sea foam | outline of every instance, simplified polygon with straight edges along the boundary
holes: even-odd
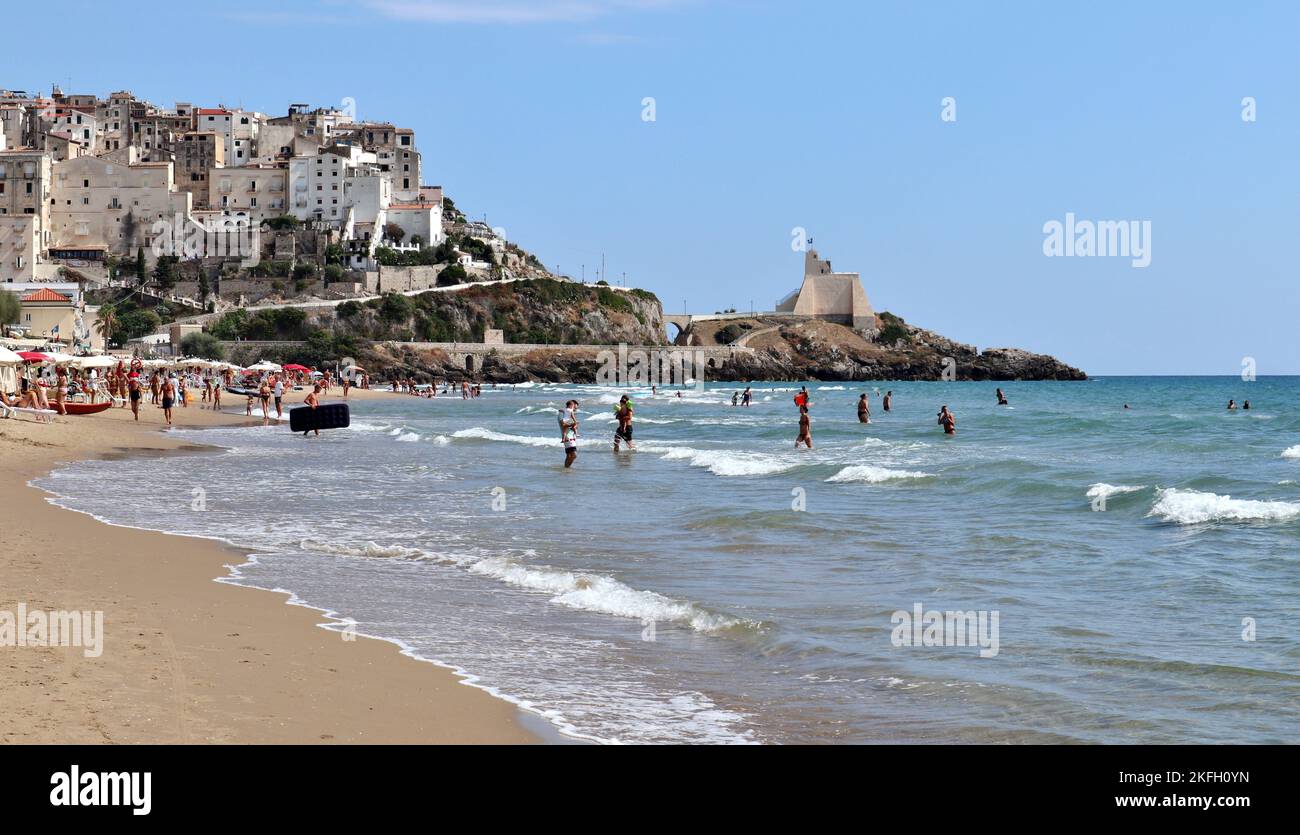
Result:
[[[1300,504],[1278,501],[1243,500],[1206,492],[1169,488],[1159,490],[1157,500],[1147,515],[1169,522],[1186,525],[1220,521],[1288,521],[1300,517]]]
[[[934,477],[933,474],[917,471],[897,470],[870,465],[852,465],[844,468],[834,475],[826,479],[827,482],[836,483],[854,482],[877,483],[901,479],[917,479]]]

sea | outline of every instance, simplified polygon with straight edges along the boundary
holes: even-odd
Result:
[[[814,448],[796,450],[798,383],[752,383],[752,406],[731,405],[741,383],[651,389],[554,384],[485,387],[480,398],[392,396],[351,402],[352,427],[305,438],[281,423],[171,432],[220,450],[192,456],[72,463],[35,482],[60,505],[118,524],[223,540],[252,554],[222,582],[291,592],[293,602],[322,610],[322,628],[384,638],[547,721],[559,737],[603,743],[1286,743],[1300,737],[1300,414],[1300,377],[1103,377],[1081,382],[808,382]],[[580,401],[580,448],[575,466],[564,469],[556,410],[571,398]],[[613,452],[614,406],[624,393],[634,400],[635,451]],[[945,436],[935,417],[944,404],[956,415],[957,434]],[[867,393],[872,422],[859,423],[855,404]],[[1227,411],[1228,399],[1250,400],[1250,410]]]

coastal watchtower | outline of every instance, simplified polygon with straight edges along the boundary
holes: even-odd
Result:
[[[847,325],[860,330],[874,327],[875,315],[861,282],[859,274],[834,272],[829,261],[821,259],[816,250],[810,249],[805,254],[805,271],[801,287],[788,295],[778,303],[775,312],[814,317]]]

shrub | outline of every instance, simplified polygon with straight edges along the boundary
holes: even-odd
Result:
[[[277,231],[297,229],[299,221],[294,215],[281,215],[267,220],[266,219],[265,224],[269,229]]]
[[[449,286],[464,283],[468,280],[468,273],[460,264],[453,264],[439,272],[437,282],[438,286]]]
[[[740,338],[743,334],[742,328],[735,324],[729,324],[715,333],[715,340],[720,344],[730,344]]]
[[[182,338],[180,345],[181,352],[188,356],[200,357],[205,359],[220,360],[224,358],[224,349],[217,337],[210,333],[199,332],[189,334]]]
[[[888,345],[892,345],[898,341],[911,342],[911,336],[904,321],[899,317],[887,312],[883,312],[878,316],[883,326],[878,336],[878,342]]]
[[[384,296],[380,304],[380,319],[393,324],[408,322],[413,312],[413,306],[411,300],[402,294],[391,293]]]

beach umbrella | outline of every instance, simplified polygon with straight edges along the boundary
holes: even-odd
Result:
[[[76,358],[73,364],[83,369],[89,369],[112,368],[116,367],[118,363],[122,361],[120,358],[106,355],[101,356],[81,357]]]
[[[283,370],[295,372],[304,372],[309,370],[308,368],[299,364],[287,364],[283,366]]]
[[[346,372],[363,372],[363,373],[367,370],[357,365],[350,365],[342,369]]]
[[[28,363],[43,363],[48,362],[52,359],[47,355],[43,353],[31,351],[22,351],[17,353],[21,360]]]
[[[266,372],[278,372],[283,370],[280,365],[267,361],[263,360],[251,366],[249,366],[247,370],[251,371]]]
[[[0,365],[19,365],[24,361],[21,355],[7,348],[0,346]]]

